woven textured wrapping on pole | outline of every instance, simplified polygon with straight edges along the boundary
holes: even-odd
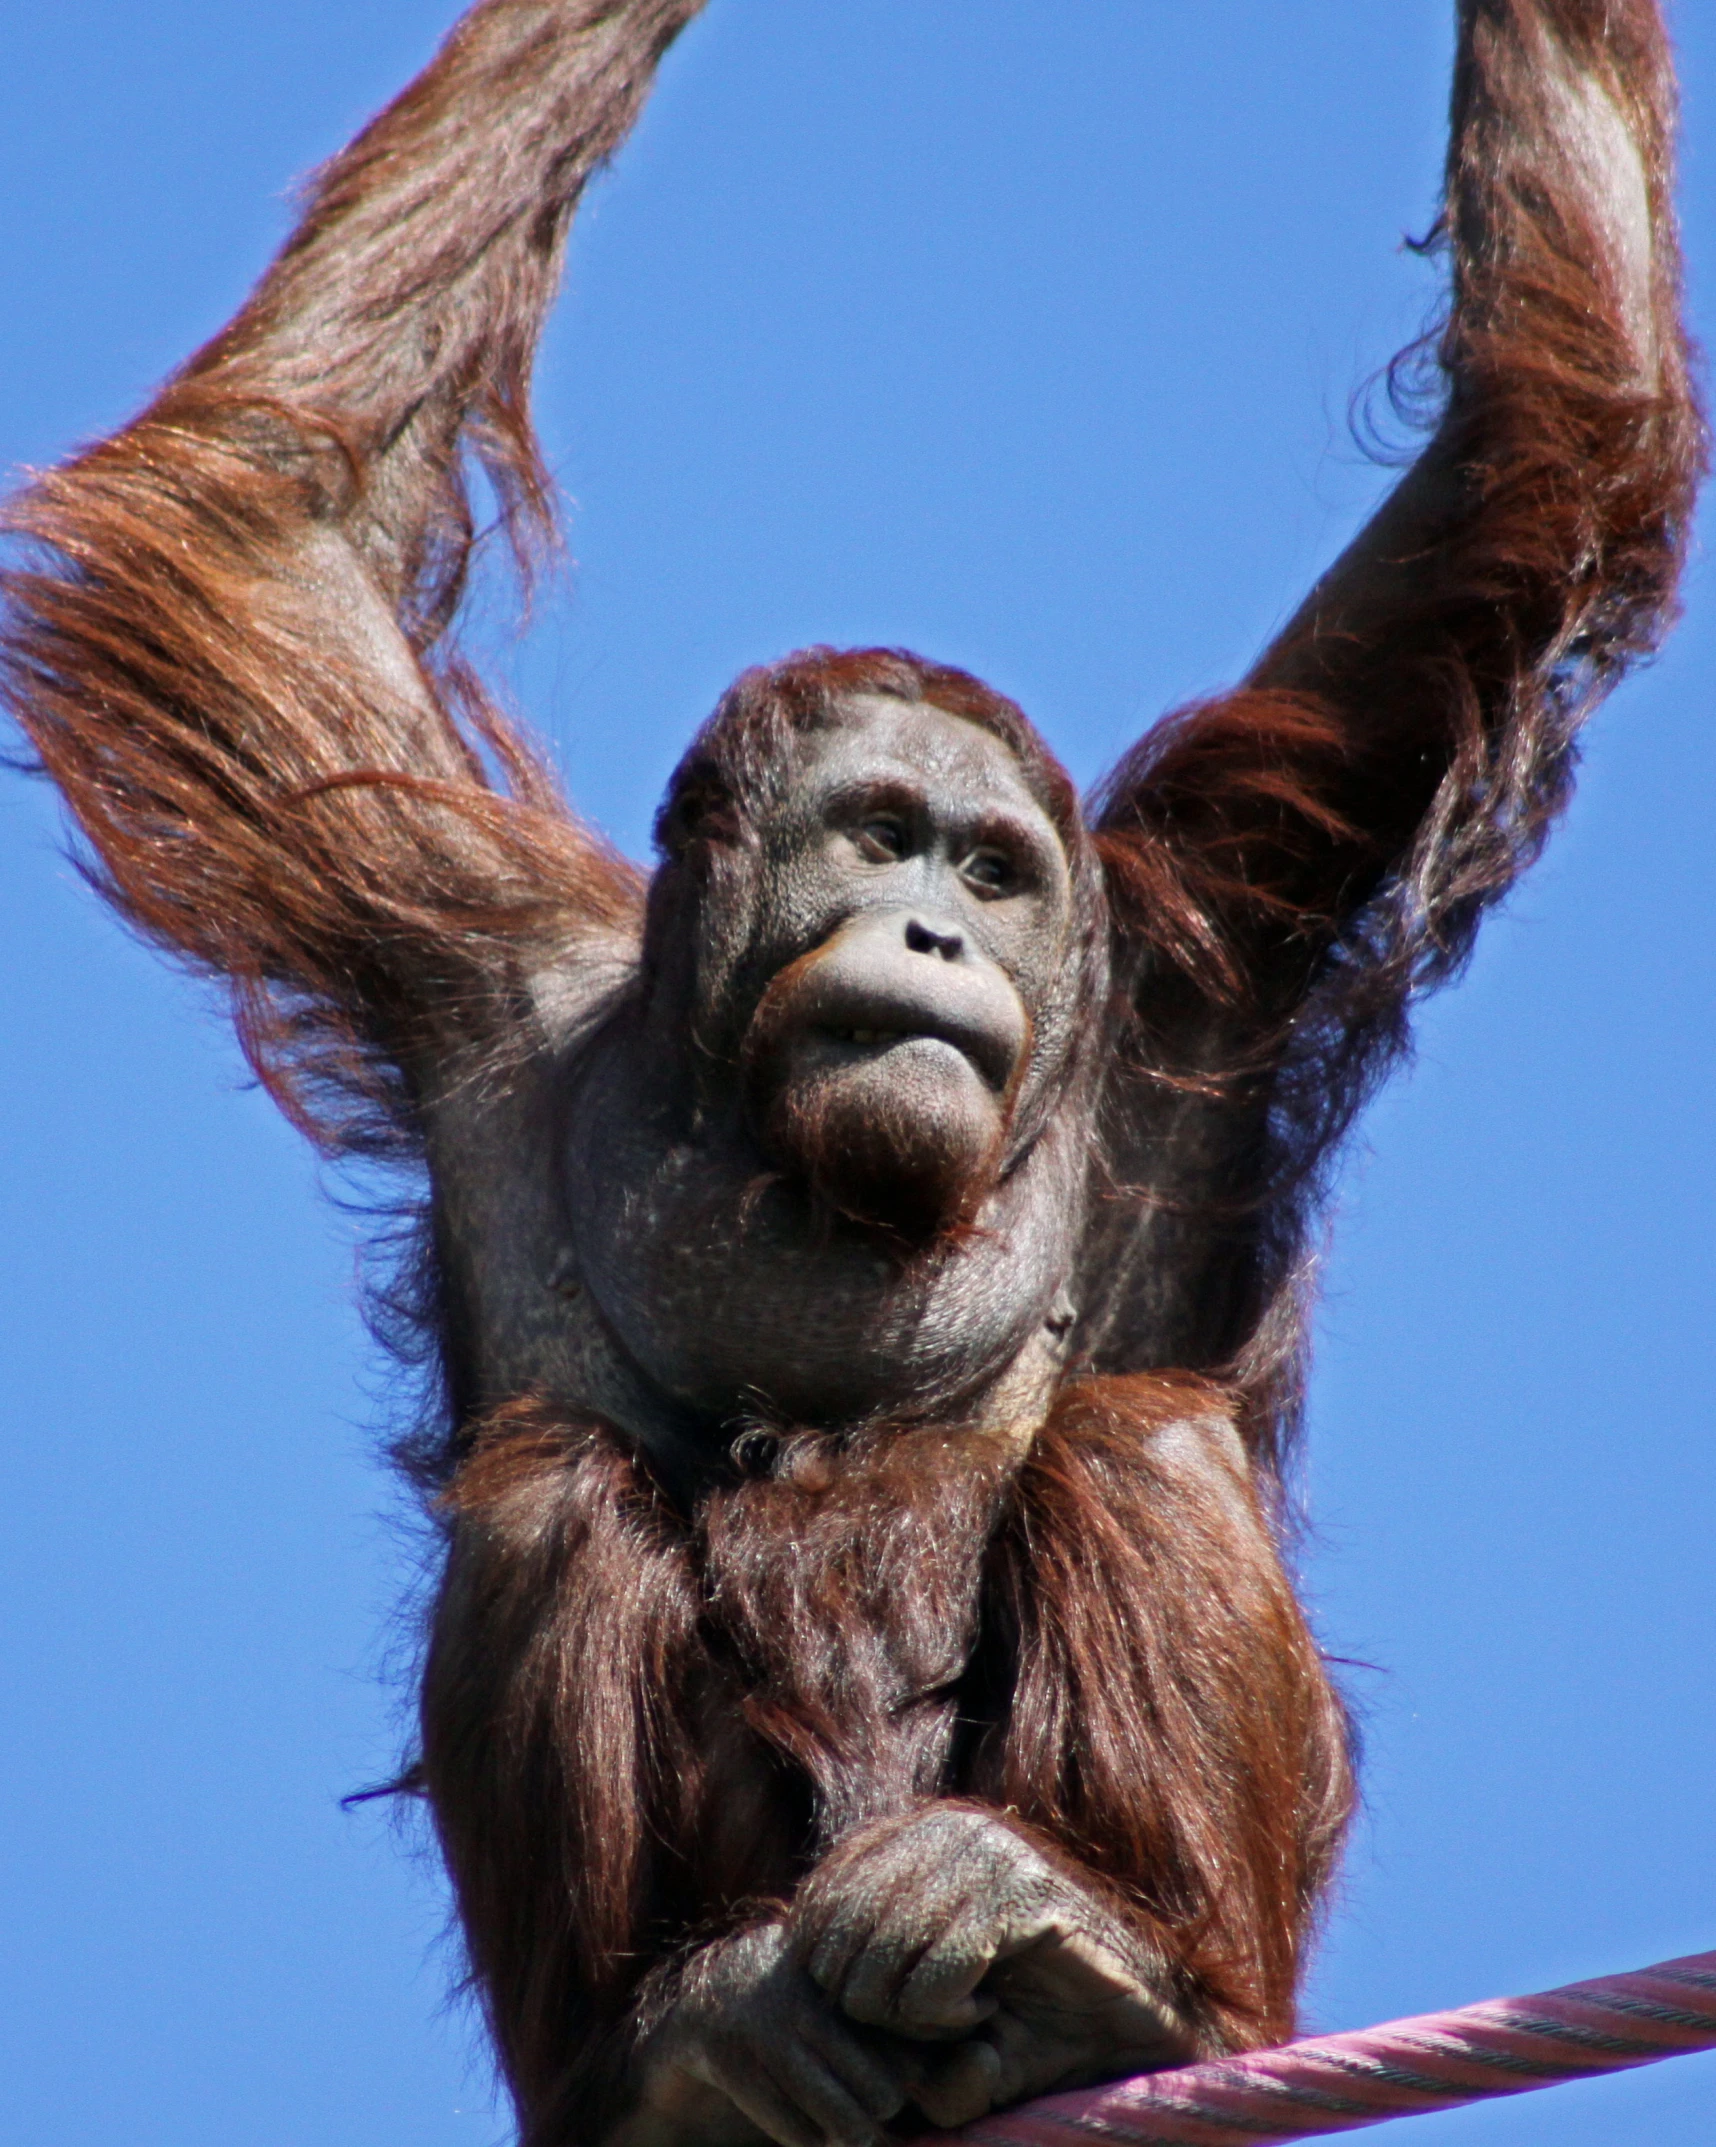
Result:
[[[1716,1956],[1715,1951],[1532,1996],[1497,2000],[1056,2096],[983,2120],[956,2136],[978,2147],[1088,2147],[1108,2139],[1125,2147],[1272,2147],[1652,2063],[1664,2058],[1716,2047]]]

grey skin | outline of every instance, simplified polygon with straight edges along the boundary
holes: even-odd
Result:
[[[932,1805],[905,1825],[886,1823],[841,1845],[833,1884],[813,1874],[785,1919],[765,1922],[705,1949],[689,1967],[672,2010],[642,2048],[638,2100],[604,2147],[884,2147],[883,2126],[911,2108],[939,2126],[961,2125],[1034,2093],[1185,2061],[1191,2046],[1168,2007],[1151,1991],[1137,1945],[1091,1894],[995,1816],[955,1805]]]
[[[1045,1416],[1076,1310],[1068,1284],[1085,1223],[1091,978],[1061,842],[1005,744],[983,729],[934,708],[864,695],[796,741],[777,796],[728,882],[731,900],[704,901],[683,962],[646,975],[635,943],[617,937],[529,980],[539,1029],[497,1080],[455,1063],[430,1115],[431,1151],[455,1365],[471,1407],[531,1388],[608,1418],[639,1441],[669,1495],[688,1508],[747,1424],[846,1425],[904,1413],[986,1429],[1020,1453]],[[700,1952],[637,2054],[636,2100],[608,2147],[867,2147],[905,2106],[948,2125],[1055,2082],[1160,2063],[1185,2051],[1160,2000],[1160,1969],[1079,1875],[1052,1863],[1000,1816],[934,1804],[847,1840],[785,1915]],[[881,1105],[985,1154],[1002,1134],[993,1191],[957,1241],[912,1254],[812,1203],[759,1139],[759,1093],[824,1082],[859,1121]],[[772,983],[818,949],[771,1040],[765,1079],[747,1060],[746,1037]],[[922,1954],[939,1976],[902,1977],[899,1965]]]
[[[573,1003],[554,976],[537,980],[537,1002],[559,1045],[497,1084],[452,1084],[436,1145],[442,1245],[461,1335],[483,1338],[496,1386],[545,1385],[609,1416],[641,1442],[669,1493],[688,1505],[747,1423],[847,1424],[904,1412],[984,1428],[1020,1452],[1046,1414],[1075,1310],[1066,1287],[1084,1225],[1086,1153],[1079,1001],[1087,989],[1065,852],[1006,745],[981,728],[932,707],[863,695],[803,737],[734,884],[749,894],[741,915],[706,902],[687,968],[647,978],[620,950],[604,996]],[[936,1804],[841,1844],[839,1878],[804,1893],[792,1912],[704,1950],[638,2055],[638,2098],[610,2147],[773,2141],[780,2147],[866,2147],[907,2104],[948,2125],[1055,2081],[1163,2061],[1182,2052],[1149,1962],[1095,1890],[1045,1858],[1001,1817]],[[958,1241],[912,1255],[814,1205],[761,1145],[745,1039],[773,981],[820,949],[773,1040],[765,1089],[831,1082],[836,1106],[864,1119],[881,1102],[983,1155],[1000,1142],[995,1188]],[[540,1168],[546,1140],[560,1155],[557,1201]],[[537,1316],[507,1325],[521,1285]]]
[[[1106,1002],[1075,935],[1065,865],[1003,747],[935,712],[857,701],[794,752],[742,865],[646,977],[619,873],[585,900],[571,830],[556,845],[564,904],[511,938],[514,858],[425,656],[464,573],[467,447],[526,517],[541,477],[522,429],[522,391],[570,209],[629,128],[658,59],[701,0],[492,0],[465,20],[431,71],[314,189],[312,211],[247,310],[177,378],[152,432],[58,472],[41,504],[63,553],[58,597],[12,652],[91,838],[117,845],[120,888],[156,876],[138,921],[197,960],[321,996],[383,1049],[400,987],[422,1001],[400,1036],[412,1131],[425,1127],[455,1420],[528,1393],[621,1426],[687,1503],[747,1416],[817,1424],[925,1414],[1022,1443],[1041,1420],[1069,1321],[1094,1368],[1288,1366],[1302,1311],[1295,1202],[1400,1039],[1405,996],[1457,969],[1478,913],[1530,859],[1566,788],[1573,725],[1664,626],[1700,448],[1674,304],[1677,269],[1667,185],[1668,57],[1650,0],[1462,0],[1447,222],[1453,260],[1448,412],[1415,468],[1248,675],[1250,688],[1309,696],[1327,725],[1320,746],[1265,728],[1229,772],[1284,809],[1234,833],[1235,890],[1212,913],[1244,970],[1237,1017],[1218,997],[1173,1051],[1186,1073],[1256,1065],[1259,1080],[1159,1088],[1114,1061],[1108,1135],[1122,1199],[1089,1213],[1082,1142],[1093,1115],[1072,1027]],[[777,1916],[692,1958],[642,2043],[628,2147],[771,2139],[780,2147],[859,2147],[907,2095],[938,2117],[1172,2049],[1151,1972],[1085,1885],[994,1814],[934,1804],[841,1839]],[[770,1115],[784,1094],[973,1158],[1004,1130],[1000,1177],[972,1232],[910,1259],[770,1176]],[[316,800],[370,775],[398,778],[375,851],[355,811],[349,870],[326,841]],[[368,1008],[267,895],[277,872],[384,989]],[[1232,1487],[1235,1541],[1259,1522],[1220,1427],[1182,1425],[1175,1467]],[[820,945],[829,963],[758,1062],[744,1035],[773,977]],[[982,858],[1017,838],[1023,881],[990,884]],[[1150,775],[1113,809],[1169,810]],[[203,929],[222,891],[245,908],[233,931]],[[1292,898],[1266,922],[1278,873]]]
[[[1066,1003],[1073,917],[1068,869],[1058,836],[1001,740],[935,708],[863,695],[797,742],[781,803],[757,832],[748,918],[707,917],[691,978],[634,991],[584,1048],[567,1100],[562,1169],[570,1267],[645,1419],[629,1425],[670,1469],[727,1446],[737,1423],[848,1424],[907,1409],[1027,1433],[1040,1423],[1072,1308],[1063,1295],[1082,1226],[1084,1153],[1072,1112],[1056,1109],[1072,1079],[1074,1028]],[[759,1136],[757,1094],[819,1086],[831,1108],[858,1126],[887,1115],[979,1156],[1000,1141],[1000,1179],[961,1241],[902,1259],[897,1247],[813,1204]],[[772,980],[818,951],[786,1009],[764,1077],[745,1074],[745,1036]],[[692,1024],[701,1044],[686,1075],[687,998],[717,1017]]]

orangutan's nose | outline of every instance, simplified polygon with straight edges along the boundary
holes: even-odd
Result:
[[[965,952],[965,943],[962,933],[956,929],[929,924],[913,916],[905,925],[905,942],[910,951],[930,955],[938,955],[944,960],[951,962],[960,960]]]

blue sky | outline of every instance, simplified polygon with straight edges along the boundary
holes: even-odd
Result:
[[[736,668],[804,641],[902,641],[976,669],[1021,698],[1084,779],[1165,707],[1235,675],[1387,481],[1351,447],[1347,398],[1423,322],[1435,288],[1399,240],[1432,217],[1452,13],[1448,0],[982,0],[718,0],[677,51],[633,147],[590,204],[542,366],[540,416],[572,510],[570,573],[502,669],[588,810],[636,852],[679,744]],[[0,1420],[6,1491],[0,1522],[0,2132],[61,2147],[480,2147],[503,2136],[468,2019],[447,2005],[442,1894],[422,1847],[336,1799],[386,1772],[401,1738],[401,1600],[413,1566],[374,1447],[385,1379],[351,1309],[355,1233],[242,1072],[210,997],[125,941],[63,863],[51,799],[0,778]],[[1716,1946],[1716,1405],[1712,1404],[1716,585],[1701,553],[1680,636],[1599,718],[1570,826],[1486,940],[1468,982],[1426,1011],[1417,1066],[1373,1110],[1345,1180],[1330,1263],[1309,1452],[1308,1595],[1368,1726],[1367,1810],[1310,2000],[1317,2023],[1344,2026]],[[0,23],[0,465],[39,463],[116,421],[235,305],[288,224],[287,190],[423,60],[452,13],[441,1],[25,0]],[[1418,2125],[1425,2146],[1706,2147],[1716,2113],[1716,2057]],[[1681,0],[1693,313],[1716,334],[1716,17]]]

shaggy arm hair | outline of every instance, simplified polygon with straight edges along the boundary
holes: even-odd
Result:
[[[1401,1045],[1409,996],[1459,970],[1483,912],[1534,858],[1570,792],[1580,722],[1670,622],[1704,441],[1679,311],[1679,260],[1671,200],[1674,99],[1670,55],[1656,0],[1462,0],[1445,210],[1437,235],[1452,264],[1451,311],[1436,348],[1445,390],[1440,422],[1420,459],[1235,692],[1173,714],[1140,742],[1100,788],[1096,820],[1115,907],[1131,1044],[1111,1102],[1117,1176],[1148,1196],[1104,1235],[1089,1339],[1100,1365],[1240,1363],[1275,1408],[1292,1383],[1279,1360],[1294,1338],[1293,1276],[1318,1167]]]
[[[510,983],[590,930],[636,930],[636,877],[569,816],[547,772],[491,707],[444,637],[473,553],[470,464],[479,465],[520,556],[550,527],[550,496],[526,409],[532,357],[579,194],[632,125],[662,54],[702,0],[491,0],[456,26],[433,65],[312,182],[300,224],[242,312],[122,431],[36,483],[8,512],[27,557],[5,577],[0,684],[83,828],[95,883],[145,937],[232,981],[243,1040],[263,1077],[299,1123],[331,1147],[398,1130],[425,1055],[503,1015]]]

